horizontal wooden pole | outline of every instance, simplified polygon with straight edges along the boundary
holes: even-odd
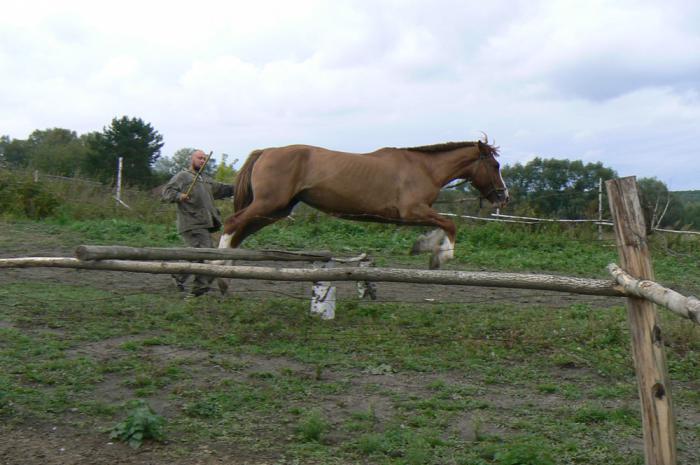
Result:
[[[679,293],[670,289],[666,288],[659,284],[649,280],[639,280],[634,278],[617,265],[611,262],[607,268],[616,281],[630,294],[639,297],[644,298],[667,308],[673,312],[700,325],[700,300],[694,297],[686,297]]]
[[[696,231],[676,230],[658,228],[654,228],[654,231],[658,231],[670,233],[683,234],[696,235],[700,235],[700,232]]]
[[[529,224],[536,224],[536,222],[530,221],[508,220],[495,218],[477,217],[478,216],[461,215],[450,213],[439,212],[443,216],[455,217],[483,221],[512,223]]]
[[[495,213],[491,213],[491,216],[497,218],[507,218],[514,219],[527,220],[539,222],[552,222],[575,223],[599,223],[601,220],[591,219],[550,219],[534,217],[520,216],[501,214]],[[607,223],[611,225],[613,223]]]
[[[582,294],[625,297],[624,289],[611,280],[605,280],[549,275],[487,272],[479,272],[361,267],[315,268],[306,269],[265,267],[259,266],[230,266],[180,262],[150,262],[123,260],[82,261],[74,258],[54,257],[28,257],[20,258],[0,259],[0,268],[52,267],[170,274],[189,273],[229,278],[289,281],[350,281],[393,282],[494,287],[542,290]]]
[[[252,250],[235,248],[190,248],[184,247],[176,248],[172,247],[164,248],[151,247],[147,248],[140,248],[121,246],[99,246],[81,245],[76,248],[75,255],[79,260],[99,260],[110,259],[133,260],[238,260],[261,261],[328,261],[332,259],[331,253],[327,251],[309,252],[296,252],[280,250]]]

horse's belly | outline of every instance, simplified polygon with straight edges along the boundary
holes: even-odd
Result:
[[[397,207],[377,202],[375,198],[371,200],[359,193],[354,196],[328,192],[323,193],[319,192],[306,192],[301,194],[298,198],[305,203],[326,213],[344,218],[365,217],[368,219],[377,218],[395,219],[400,214]]]

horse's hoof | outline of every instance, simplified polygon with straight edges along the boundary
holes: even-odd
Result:
[[[430,259],[429,264],[429,269],[433,270],[438,269],[440,269],[441,265],[441,261],[440,261],[438,256],[437,255],[433,255]]]

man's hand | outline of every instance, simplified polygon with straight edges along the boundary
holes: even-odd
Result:
[[[181,202],[186,202],[190,200],[190,196],[185,193],[180,193],[178,198],[178,202],[183,203]]]

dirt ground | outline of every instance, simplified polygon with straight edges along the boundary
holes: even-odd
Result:
[[[283,457],[260,454],[252,456],[220,441],[204,445],[184,457],[170,444],[148,443],[136,451],[121,443],[109,441],[107,435],[91,428],[80,428],[81,412],[74,412],[58,425],[43,422],[0,425],[0,465],[105,464],[203,464],[261,464],[286,463]],[[379,301],[424,302],[504,302],[515,304],[539,305],[552,308],[568,307],[574,304],[588,304],[597,308],[625,304],[621,299],[547,292],[453,286],[413,285],[378,283],[377,296]],[[0,271],[0,286],[13,282],[24,281],[72,283],[122,293],[132,293],[146,291],[175,292],[169,275],[159,275],[97,271],[33,268],[29,269],[5,269]],[[280,294],[308,298],[311,289],[308,283],[238,280],[233,282],[230,292],[242,294],[252,298],[263,298]],[[175,349],[152,347],[153,357],[190,359],[197,362],[190,365],[205,382],[220,376],[209,354]],[[361,385],[378,382],[377,378],[365,373],[336,373],[330,370],[323,375],[329,377],[352,376],[354,386],[359,386],[345,399],[349,405],[372,405],[380,419],[387,408],[385,399],[367,397]],[[312,376],[314,368],[283,358],[274,359],[247,356],[244,360],[247,372],[275,371],[284,368]],[[24,256],[72,256],[72,249],[20,246],[7,248],[0,252],[2,258]],[[460,383],[477,385],[482,395],[499,405],[530,401],[523,393],[506,392],[478,385],[478,380],[454,379]],[[378,381],[405,391],[425,389],[427,375],[421,374],[419,383],[411,374],[395,374]],[[127,399],[129,395],[121,385],[106,378],[97,395],[112,402]],[[93,347],[80,347],[93,355],[110,357],[125,340],[106,340]],[[356,298],[355,283],[338,283],[338,300]],[[464,437],[474,435],[473,418],[466,416],[455,426]],[[164,398],[151,403],[161,414],[174,407]],[[338,399],[321,405],[324,410],[334,408]],[[577,377],[576,369],[562,376]],[[639,451],[640,444],[629,444]]]

